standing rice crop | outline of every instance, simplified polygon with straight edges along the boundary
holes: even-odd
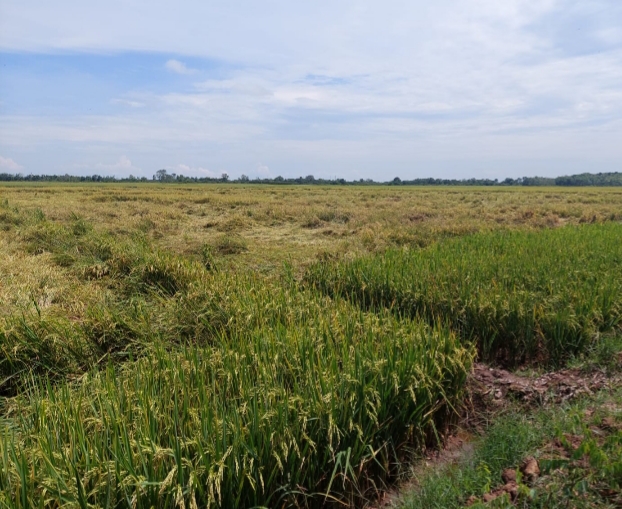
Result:
[[[372,496],[393,474],[407,447],[419,446],[434,430],[442,428],[458,402],[473,356],[450,331],[358,312],[345,313],[344,303],[337,311],[294,325],[235,332],[216,336],[210,346],[167,350],[159,349],[139,360],[93,372],[81,382],[53,387],[39,381],[10,404],[0,425],[0,506],[17,508],[70,506],[129,507],[318,507],[333,500],[352,505]]]
[[[424,318],[428,323],[440,320],[458,331],[464,339],[476,341],[482,358],[516,364],[529,360],[561,362],[569,356],[582,353],[601,332],[618,326],[622,315],[622,225],[616,223],[537,231],[503,231],[479,234],[443,241],[422,250],[393,250],[344,262],[321,262],[311,267],[306,274],[307,282],[331,295],[343,295],[367,309],[390,308],[399,315]]]

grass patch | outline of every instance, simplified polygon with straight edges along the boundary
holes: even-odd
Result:
[[[516,466],[525,456],[555,433],[555,426],[547,413],[538,413],[529,417],[517,412],[506,415],[499,419],[488,429],[486,434],[476,445],[472,455],[455,464],[439,468],[431,472],[427,471],[412,481],[416,486],[411,492],[406,494],[397,505],[401,509],[457,509],[465,506],[471,496],[481,497],[497,485],[502,484],[501,474],[504,469]]]
[[[407,490],[394,507],[401,509],[449,509],[470,506],[508,509],[512,507],[547,508],[603,508],[618,507],[622,499],[622,393],[619,389],[612,392],[605,391],[583,399],[577,403],[537,410],[526,415],[520,408],[496,419],[487,432],[476,444],[474,452],[455,463],[420,473],[413,481],[413,487]],[[506,494],[486,503],[482,497],[503,485],[502,472],[509,467],[517,472],[517,493],[514,501]],[[532,457],[538,462],[540,473],[537,479],[528,479],[520,474],[519,467],[526,457]]]

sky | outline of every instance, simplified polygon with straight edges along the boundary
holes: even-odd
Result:
[[[622,0],[382,0],[322,0],[294,2],[290,0],[168,1],[0,0],[0,172],[151,177],[160,168],[190,176],[275,177],[371,178],[381,180],[420,178],[500,178],[540,175],[555,176],[586,172],[622,171]]]

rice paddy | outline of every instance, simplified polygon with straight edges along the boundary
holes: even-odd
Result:
[[[421,250],[393,250],[343,263],[318,263],[308,271],[307,281],[331,295],[341,295],[367,309],[386,307],[401,316],[409,316],[433,323],[438,319],[460,333],[464,340],[476,342],[482,358],[516,365],[534,359],[559,363],[586,350],[599,334],[616,328],[620,322],[622,307],[622,224],[610,223],[531,232],[517,231],[478,234],[442,242]]]
[[[425,189],[136,185],[19,185],[0,187],[0,507],[286,507],[361,506],[379,496],[423,446],[436,443],[456,416],[472,364],[477,357],[499,363],[561,363],[582,353],[620,325],[622,192],[611,189]]]

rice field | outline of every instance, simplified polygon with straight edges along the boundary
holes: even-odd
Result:
[[[0,479],[3,505],[22,507],[38,506],[50,499],[78,505],[153,507],[174,505],[240,507],[296,505],[317,507],[328,499],[354,504],[370,497],[388,481],[406,443],[413,448],[444,423],[461,390],[472,357],[448,332],[398,327],[387,323],[361,323],[342,319],[343,332],[315,323],[216,338],[210,348],[185,347],[177,351],[153,350],[139,360],[89,373],[76,385],[33,385],[6,410],[13,425],[3,428],[0,449],[2,468]]]
[[[421,250],[393,250],[340,263],[322,262],[312,266],[305,277],[310,284],[333,296],[339,295],[367,309],[388,308],[399,316],[406,316],[432,323],[439,321],[456,331],[465,341],[477,343],[480,358],[515,365],[530,361],[560,363],[572,356],[583,353],[598,336],[619,326],[622,308],[622,224],[616,223],[576,226],[540,231],[524,231],[481,233],[441,242]]]
[[[502,363],[559,363],[590,348],[602,333],[618,329],[620,316],[622,192],[611,189],[532,190],[335,188],[141,185],[20,185],[0,186],[0,507],[193,507],[359,507],[374,501],[424,446],[438,443],[461,403],[468,374],[476,357]]]

